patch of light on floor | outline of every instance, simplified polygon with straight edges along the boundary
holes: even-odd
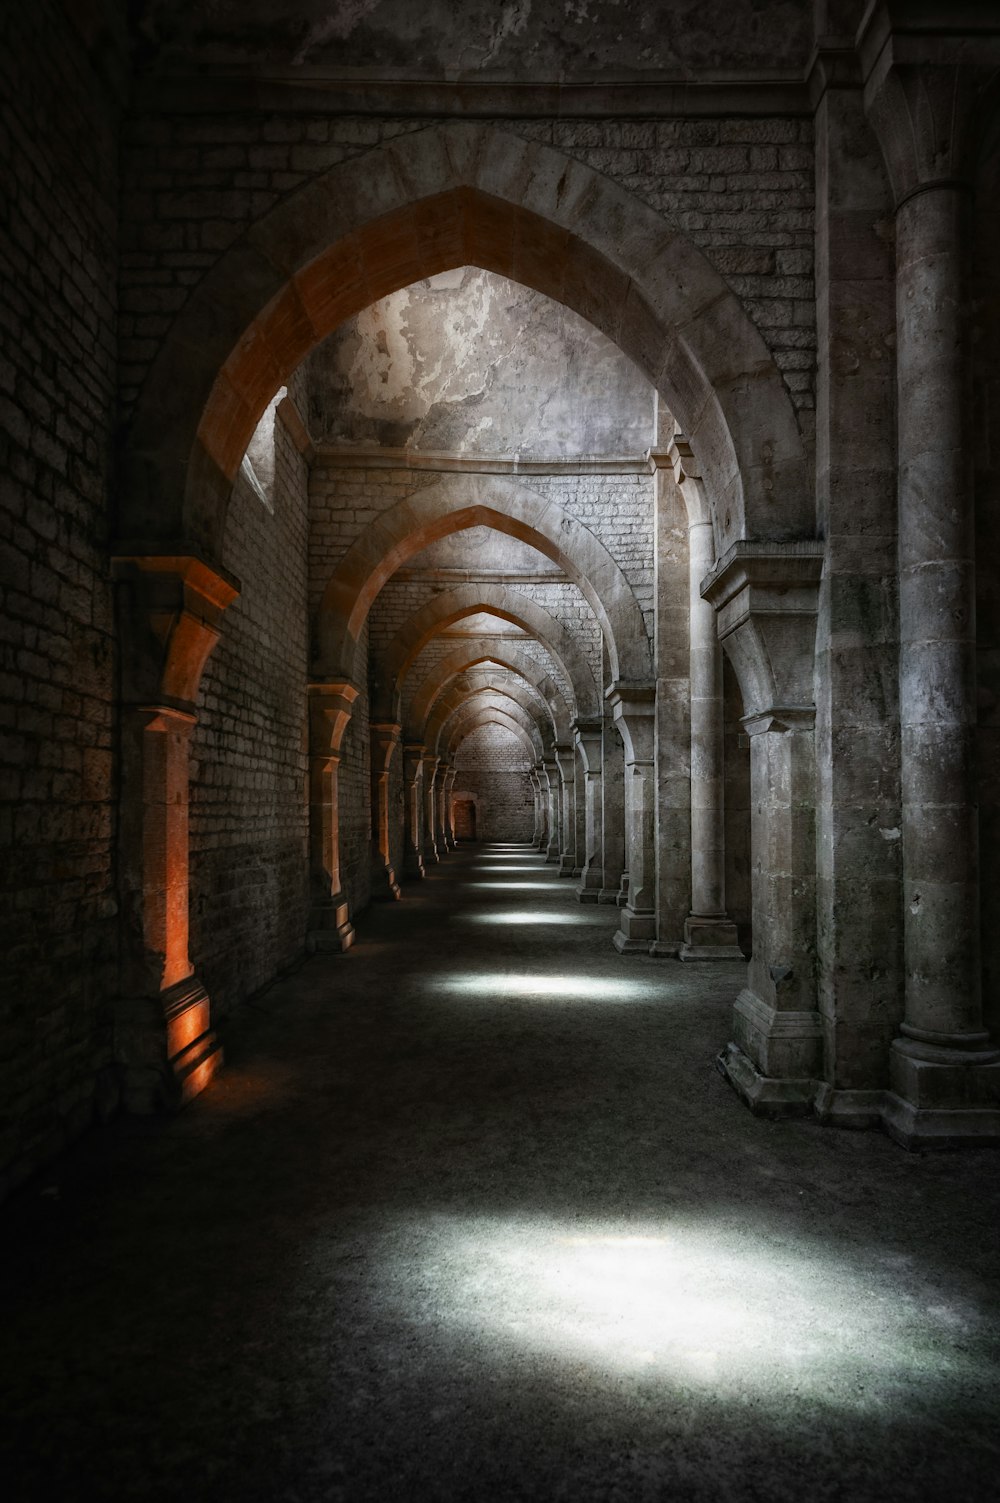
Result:
[[[525,889],[554,891],[553,885],[547,882],[514,880],[515,881],[492,881],[477,880],[464,884],[469,887],[478,888],[500,889],[508,891]]]
[[[660,1222],[641,1226],[442,1215],[412,1228],[419,1256],[400,1275],[403,1288],[410,1277],[443,1324],[461,1328],[499,1363],[526,1350],[601,1376],[641,1375],[643,1381],[703,1389],[715,1396],[770,1400],[783,1407],[791,1399],[881,1413],[918,1384],[930,1389],[950,1381],[962,1365],[975,1374],[974,1358],[962,1356],[978,1323],[974,1307],[932,1299],[913,1275],[902,1288],[897,1261],[866,1248],[863,1260],[836,1255],[827,1245],[772,1234],[765,1228]]]
[[[549,975],[511,974],[498,971],[481,974],[460,974],[446,977],[433,983],[444,990],[501,998],[505,996],[620,999],[638,997],[644,989],[634,981],[606,978],[574,972]]]
[[[549,913],[532,910],[522,910],[512,911],[504,910],[481,913],[469,913],[452,915],[460,921],[477,924],[522,925],[544,924],[549,925],[579,924],[589,922],[583,914],[558,912]]]
[[[537,872],[539,868],[537,863],[491,862],[487,864],[476,863],[476,869],[490,874],[494,873],[504,875],[511,873]]]

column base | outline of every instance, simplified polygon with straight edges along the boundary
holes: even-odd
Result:
[[[717,1057],[716,1064],[719,1071],[754,1115],[772,1119],[807,1116],[812,1113],[816,1082],[811,1078],[778,1078],[764,1075],[736,1043],[729,1043]]]
[[[818,1012],[811,1010],[778,1010],[747,987],[743,988],[734,1004],[733,1023],[735,1045],[752,1061],[763,1076],[780,1081],[818,1080],[822,1077],[823,1041],[822,1021]]]
[[[649,944],[648,953],[655,958],[664,958],[677,959],[681,948],[681,942],[656,939]]]
[[[349,919],[348,903],[343,894],[339,894],[324,905],[315,907],[310,915],[306,937],[306,948],[308,953],[343,953],[351,947],[355,940],[355,931]]]
[[[122,1104],[127,1111],[144,1116],[158,1110],[177,1111],[209,1084],[223,1063],[223,1050],[210,1026],[210,1000],[201,982],[191,975],[154,998],[120,999],[115,1010],[114,1039],[115,1060],[121,1082]]]
[[[655,941],[656,920],[653,911],[636,911],[626,906],[622,909],[619,929],[613,937],[612,943],[619,953],[649,953],[650,944]]]
[[[818,1086],[814,1099],[814,1110],[819,1121],[825,1125],[846,1129],[863,1130],[882,1125],[887,1092],[880,1090],[837,1088],[825,1082]]]
[[[381,901],[399,901],[401,897],[401,891],[393,867],[379,863],[372,870],[371,894],[372,900]]]
[[[599,891],[597,900],[600,905],[609,906],[618,906],[618,888],[603,888]]]
[[[909,1149],[962,1147],[1000,1142],[1000,1058],[995,1050],[964,1051],[933,1048],[905,1039],[896,1039],[890,1053],[890,1086],[883,1113],[884,1126],[894,1139]]]
[[[314,954],[344,953],[353,946],[357,934],[349,921],[335,928],[308,930],[306,938],[307,953]]]
[[[582,883],[575,890],[575,895],[579,903],[584,904],[598,904],[600,900],[600,887],[589,887]]]
[[[736,925],[727,918],[701,917],[692,913],[684,923],[684,942],[679,951],[679,958],[686,961],[745,960],[738,943]]]
[[[560,857],[557,875],[561,877],[567,877],[571,878],[579,875],[579,869],[575,867],[575,858],[564,854]]]
[[[404,877],[411,880],[423,880],[426,876],[426,872],[424,864],[421,858],[415,857],[404,862]]]

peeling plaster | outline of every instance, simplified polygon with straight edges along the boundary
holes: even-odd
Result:
[[[654,442],[654,391],[634,365],[599,331],[559,303],[505,278],[468,266],[415,284],[373,304],[331,336],[309,359],[310,415],[313,431],[327,442],[486,454],[519,454],[558,457],[641,453]]]

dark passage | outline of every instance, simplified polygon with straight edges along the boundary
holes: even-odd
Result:
[[[248,1006],[227,1042],[229,1069],[179,1119],[118,1122],[87,1140],[5,1209],[2,1491],[7,1499],[714,1499],[983,1499],[996,1497],[997,1293],[993,1252],[1000,1212],[986,1154],[907,1156],[883,1136],[752,1120],[708,1062],[723,1041],[741,969],[619,957],[608,942],[616,910],[583,906],[531,848],[488,845],[449,856],[399,904],[369,909],[347,956],[316,959]]]

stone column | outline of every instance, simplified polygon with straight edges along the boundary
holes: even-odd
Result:
[[[433,756],[426,756],[424,762],[424,772],[423,785],[424,807],[423,838],[424,842],[423,855],[425,864],[438,862],[440,858],[439,843],[442,836],[442,831],[438,816],[438,791],[437,782],[441,766],[440,758]]]
[[[554,757],[545,757],[542,764],[547,794],[547,836],[545,848],[545,863],[557,863],[560,857],[560,782],[557,764]]]
[[[726,913],[725,892],[724,726],[721,652],[712,604],[701,598],[700,587],[716,561],[712,526],[709,519],[692,521],[689,527],[690,604],[691,781],[691,912],[684,924],[684,944],[679,953],[683,960],[742,960],[736,928]]]
[[[120,864],[122,927],[121,994],[114,1007],[113,1048],[125,1109],[137,1112],[179,1107],[204,1088],[222,1064],[222,1051],[211,1028],[210,1000],[191,963],[189,952],[189,747],[201,674],[218,637],[223,612],[238,594],[237,582],[193,555],[135,551],[112,560],[117,581],[122,702]]]
[[[621,910],[619,928],[613,938],[614,947],[621,953],[647,952],[656,937],[655,894],[656,890],[655,849],[654,837],[656,800],[654,743],[655,719],[655,687],[650,684],[614,684],[607,694],[624,746],[625,863],[628,874],[627,901]]]
[[[576,889],[577,900],[583,903],[598,903],[603,881],[602,732],[602,721],[598,719],[589,720],[580,718],[575,725],[576,743],[583,762],[584,802],[584,843],[579,885]]]
[[[586,849],[586,769],[579,746],[574,744],[575,775],[574,810],[574,847],[575,851],[573,877],[578,880],[582,875]]]
[[[307,948],[311,951],[344,952],[354,943],[355,932],[350,922],[347,899],[343,889],[340,861],[339,765],[341,748],[359,690],[347,680],[310,684],[309,689],[310,812],[310,910],[307,931]]]
[[[955,1144],[1000,1136],[1000,1050],[992,1046],[983,1019],[979,922],[978,812],[974,765],[976,705],[975,539],[970,426],[971,393],[966,286],[978,92],[996,72],[998,37],[969,48],[942,38],[933,63],[908,64],[907,37],[896,32],[891,11],[878,5],[861,42],[867,106],[879,135],[895,197],[897,421],[901,759],[905,1017],[890,1052],[891,1092],[882,1116],[889,1131],[903,1143]]]
[[[815,101],[817,330],[820,350],[816,389],[817,518],[828,556],[818,596],[816,677],[817,835],[817,998],[824,1029],[824,1082],[815,1108],[824,1121],[861,1126],[879,1123],[888,1075],[891,1044],[903,1012],[899,746],[895,395],[895,273],[892,235],[885,233],[893,208],[882,156],[863,107],[856,50],[819,45],[808,84]]]
[[[573,877],[576,864],[575,825],[576,766],[573,746],[557,745],[554,749],[559,778],[560,822],[561,837],[557,875]]]
[[[401,725],[393,722],[376,722],[371,725],[372,810],[373,816],[372,869],[372,898],[398,900],[401,895],[392,861],[391,848],[390,776],[394,754],[400,745]]]
[[[604,717],[602,735],[602,771],[601,788],[602,810],[602,885],[597,899],[601,905],[618,906],[624,877],[627,886],[627,873],[625,873],[624,754],[622,739],[609,713]]]
[[[1000,1056],[983,1025],[979,931],[978,822],[973,767],[973,742],[976,724],[974,527],[964,331],[962,327],[964,237],[969,207],[965,185],[928,186],[901,204],[896,214],[900,611],[900,678],[905,1018],[892,1051],[891,1078],[896,1097],[887,1120],[903,1140],[1000,1134]],[[970,1066],[990,1066],[982,1076]]]
[[[536,766],[530,769],[529,776],[533,793],[533,830],[530,844],[537,850],[542,842],[544,831],[544,818],[540,779],[538,767]]]
[[[454,830],[454,816],[451,807],[451,796],[459,771],[453,767],[446,767],[441,782],[441,800],[439,804],[442,834],[447,851],[456,851],[459,847]]]
[[[655,768],[656,934],[649,951],[655,956],[675,958],[684,944],[684,924],[691,908],[691,702],[689,628],[691,618],[688,547],[688,509],[673,467],[671,450],[650,450],[647,459],[654,478],[654,611],[653,638],[656,685],[655,739]]]
[[[743,724],[751,739],[751,877],[754,944],[747,982],[736,1001],[733,1021],[734,1039],[720,1057],[720,1068],[753,1110],[772,1116],[810,1112],[822,1069],[822,1025],[816,1006],[815,758],[813,694],[817,589],[823,563],[822,543],[754,544],[734,543],[704,584],[703,593],[716,609],[718,632],[739,678],[745,709]]]
[[[423,819],[424,803],[424,766],[425,746],[419,743],[407,743],[403,749],[405,830],[404,841],[404,875],[421,881],[425,876]]]

